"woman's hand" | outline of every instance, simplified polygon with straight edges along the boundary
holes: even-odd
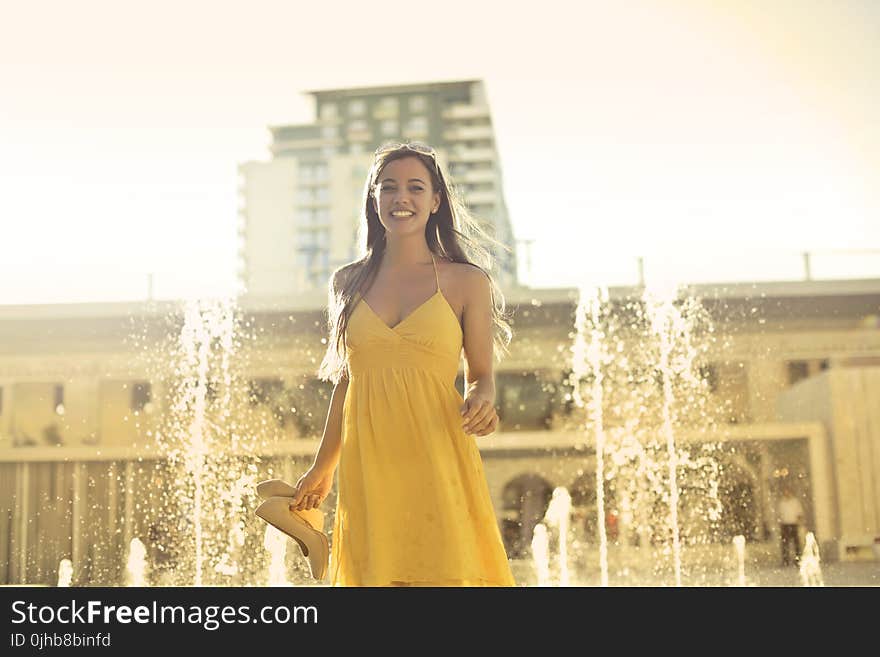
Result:
[[[292,510],[307,510],[319,507],[331,490],[333,481],[333,472],[325,473],[312,467],[300,477],[295,486],[296,490],[293,500],[288,507]]]
[[[484,436],[494,432],[498,428],[499,420],[494,404],[494,395],[484,391],[478,386],[474,386],[468,393],[460,409],[463,423],[462,427],[465,432],[474,434],[478,436]]]

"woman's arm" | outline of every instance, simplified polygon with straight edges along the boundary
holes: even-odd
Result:
[[[295,486],[296,491],[288,508],[295,510],[318,508],[328,495],[332,487],[333,477],[340,458],[343,420],[343,406],[348,385],[348,378],[344,377],[334,386],[323,436],[312,466],[300,477]]]
[[[332,476],[339,461],[341,450],[342,427],[343,421],[343,407],[349,381],[346,375],[334,386],[322,438],[312,467],[324,476]]]
[[[317,508],[328,495],[332,487],[333,477],[341,455],[343,420],[343,408],[349,382],[347,366],[339,381],[333,388],[326,421],[321,441],[312,465],[300,478],[295,486],[296,492],[289,508],[299,510]],[[341,288],[343,272],[337,270],[332,278],[328,300],[330,304],[335,303],[335,292]]]
[[[498,427],[498,417],[494,407],[496,394],[493,367],[493,337],[492,304],[490,282],[486,275],[479,269],[467,267],[464,279],[463,342],[466,357],[465,372],[466,389],[465,394],[465,402],[461,409],[463,418],[463,427],[465,431],[481,436],[491,433]]]

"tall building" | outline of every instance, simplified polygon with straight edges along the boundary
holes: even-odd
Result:
[[[515,242],[503,194],[502,173],[483,81],[466,81],[310,91],[317,105],[315,123],[270,127],[272,160],[240,164],[241,183],[240,235],[241,245],[240,282],[246,298],[286,301],[295,296],[323,295],[332,270],[358,257],[361,245],[357,243],[358,224],[362,220],[364,184],[375,147],[388,140],[422,140],[437,148],[439,159],[475,218],[511,251],[495,251],[498,283],[505,288],[517,284]]]

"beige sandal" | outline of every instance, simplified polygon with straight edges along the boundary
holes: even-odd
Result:
[[[309,562],[312,577],[318,580],[323,580],[326,574],[329,557],[329,538],[323,533],[324,513],[318,509],[291,510],[289,506],[293,498],[289,496],[271,496],[259,505],[255,511],[256,515],[280,531],[294,539]]]
[[[264,500],[274,496],[287,497],[293,497],[296,492],[296,488],[280,479],[271,479],[259,482],[256,486],[256,491],[259,497]]]

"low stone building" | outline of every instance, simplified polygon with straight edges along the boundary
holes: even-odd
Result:
[[[247,306],[147,303],[0,306],[0,583],[56,583],[60,559],[72,559],[75,583],[119,584],[125,581],[133,538],[146,543],[147,558],[157,569],[189,551],[186,541],[174,541],[162,524],[163,494],[182,486],[176,465],[206,444],[241,462],[251,480],[279,476],[294,482],[316,452],[332,390],[313,376],[327,343],[323,297],[249,302]],[[775,505],[782,485],[792,486],[806,507],[806,530],[815,533],[825,559],[874,559],[880,528],[880,279],[687,286],[685,293],[709,319],[712,337],[690,365],[707,396],[698,422],[673,423],[676,445],[723,445],[713,453],[718,517],[696,511],[701,495],[682,478],[679,520],[681,545],[728,544],[732,535],[743,535],[756,554],[775,555],[777,536]],[[638,362],[639,339],[627,334],[627,317],[643,298],[641,288],[611,288],[602,299],[608,324],[622,333],[617,340],[605,330],[606,352],[627,386],[605,379],[600,423],[581,405],[572,347],[577,337],[578,290],[517,288],[505,291],[514,334],[509,355],[496,366],[499,431],[477,440],[508,552],[513,560],[529,560],[534,528],[543,519],[554,490],[562,486],[571,494],[571,533],[582,554],[593,554],[603,533],[608,545],[632,548],[665,541],[660,530],[645,531],[613,478],[603,488],[605,532],[598,527],[597,445],[601,435],[626,439],[628,427],[644,429],[644,416],[624,410],[646,390],[668,411],[672,379],[672,364],[661,368]],[[242,537],[227,539],[245,552],[257,529],[243,502],[224,498],[224,505],[243,504]],[[601,463],[620,468],[621,458],[606,445]],[[675,412],[681,417],[694,397],[679,395]],[[200,487],[199,504],[208,504],[216,490]],[[234,477],[224,474],[223,491],[233,490]],[[215,563],[215,578],[228,572]]]

